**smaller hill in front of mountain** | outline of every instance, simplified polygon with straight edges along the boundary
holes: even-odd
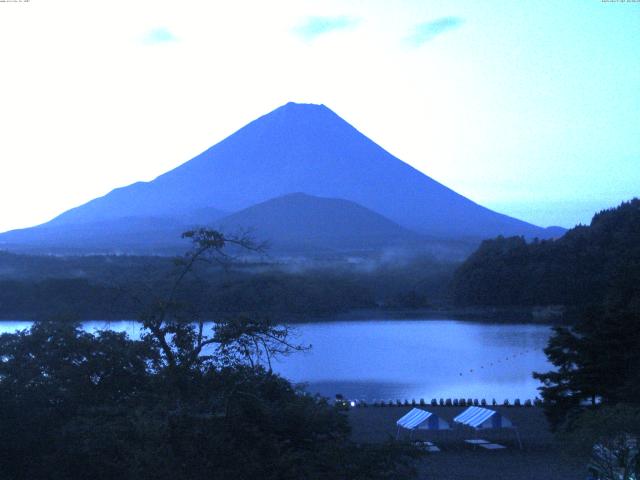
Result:
[[[221,231],[233,233],[246,232],[259,241],[266,241],[274,252],[278,251],[317,253],[376,250],[387,247],[417,248],[423,240],[421,236],[403,227],[383,216],[352,201],[334,198],[325,198],[299,193],[292,193],[268,200],[242,210],[223,218],[216,223]]]

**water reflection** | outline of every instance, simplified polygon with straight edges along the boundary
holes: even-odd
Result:
[[[500,403],[506,398],[535,398],[539,384],[531,376],[532,370],[545,371],[550,368],[543,351],[551,332],[549,326],[531,325],[494,325],[446,320],[377,320],[352,322],[304,324],[298,328],[298,341],[314,345],[310,352],[280,361],[278,369],[284,376],[293,380],[307,382],[309,390],[331,395],[339,392],[349,396],[368,399],[429,399],[444,397],[497,399]]]

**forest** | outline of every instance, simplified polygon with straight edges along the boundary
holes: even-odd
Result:
[[[330,263],[293,265],[284,263],[237,262],[230,258],[221,263],[205,263],[197,265],[192,276],[181,286],[180,295],[184,302],[200,305],[202,315],[211,317],[240,313],[270,315],[293,321],[318,316],[329,315],[361,309],[419,309],[447,304],[448,293],[446,289],[456,265],[425,257],[388,261],[371,260],[355,265]],[[134,319],[139,309],[138,300],[150,292],[162,290],[175,274],[175,259],[168,257],[115,256],[57,257],[20,255],[0,252],[0,319],[45,319],[71,315],[78,319]]]
[[[458,305],[492,305],[499,306],[528,305],[561,305],[580,308],[592,304],[600,304],[612,295],[623,295],[640,283],[640,199],[634,199],[613,209],[605,210],[595,214],[589,226],[576,226],[559,239],[527,242],[521,237],[500,237],[485,241],[456,271],[453,277],[451,289],[453,302]]]
[[[459,268],[454,277],[455,299],[459,303],[516,304],[537,304],[554,303],[572,306],[576,315],[570,325],[556,326],[544,353],[554,368],[546,372],[534,372],[533,376],[541,382],[542,405],[551,427],[557,434],[570,454],[590,456],[592,466],[602,479],[633,479],[640,473],[640,454],[637,447],[640,433],[640,200],[635,199],[616,208],[597,213],[589,226],[578,226],[556,241],[526,243],[519,238],[501,238],[484,242],[477,252]]]

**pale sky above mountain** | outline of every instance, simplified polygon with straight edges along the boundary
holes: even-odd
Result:
[[[556,224],[567,226],[588,222],[593,212],[640,195],[640,16],[640,3],[592,0],[519,2],[402,0],[394,1],[167,1],[105,2],[32,0],[26,3],[0,2],[0,203],[0,231],[39,223],[117,187],[152,178],[183,163],[252,120],[289,101],[323,103],[391,153],[472,200],[499,211],[544,226]]]

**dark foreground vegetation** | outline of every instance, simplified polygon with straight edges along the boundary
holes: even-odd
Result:
[[[303,394],[270,370],[271,358],[305,348],[289,342],[286,327],[274,327],[268,321],[237,317],[220,322],[208,333],[191,306],[179,300],[179,289],[194,267],[208,253],[219,254],[226,240],[214,231],[190,232],[196,249],[180,260],[178,273],[163,295],[141,301],[139,316],[144,328],[141,340],[129,339],[125,334],[106,331],[91,335],[70,322],[36,322],[29,330],[0,337],[0,476],[13,479],[190,479],[403,479],[412,477],[415,450],[400,445],[357,445],[350,440],[347,418],[323,400]]]
[[[551,426],[563,441],[569,451],[579,455],[592,454],[592,465],[601,479],[628,480],[636,479],[640,473],[640,453],[638,448],[640,440],[640,311],[637,307],[640,296],[640,286],[636,285],[633,291],[625,291],[608,298],[601,306],[590,308],[572,328],[557,327],[545,351],[555,370],[544,373],[534,373],[534,377],[542,381],[541,393],[544,401],[544,409]]]
[[[2,478],[13,479],[212,479],[344,479],[409,478],[412,471],[410,460],[416,455],[411,450],[392,445],[358,446],[349,440],[347,418],[322,400],[304,395],[286,381],[259,365],[249,365],[246,358],[237,358],[229,354],[255,333],[239,336],[210,358],[194,355],[196,332],[190,332],[194,343],[182,340],[170,347],[180,361],[172,365],[151,333],[142,341],[133,341],[118,333],[104,332],[94,335],[84,333],[71,324],[37,323],[28,332],[0,337],[0,435],[0,461]],[[251,326],[244,323],[239,328],[251,330]]]
[[[579,455],[593,454],[592,463],[596,465],[600,478],[616,480],[636,479],[640,473],[640,456],[638,447],[640,440],[640,311],[637,307],[640,296],[640,285],[636,285],[633,289],[608,298],[603,304],[585,311],[580,319],[571,327],[557,327],[545,351],[555,370],[544,373],[534,373],[535,377],[542,381],[541,393],[544,401],[544,409],[551,426],[569,449]],[[594,449],[600,449],[599,455],[594,453]]]

